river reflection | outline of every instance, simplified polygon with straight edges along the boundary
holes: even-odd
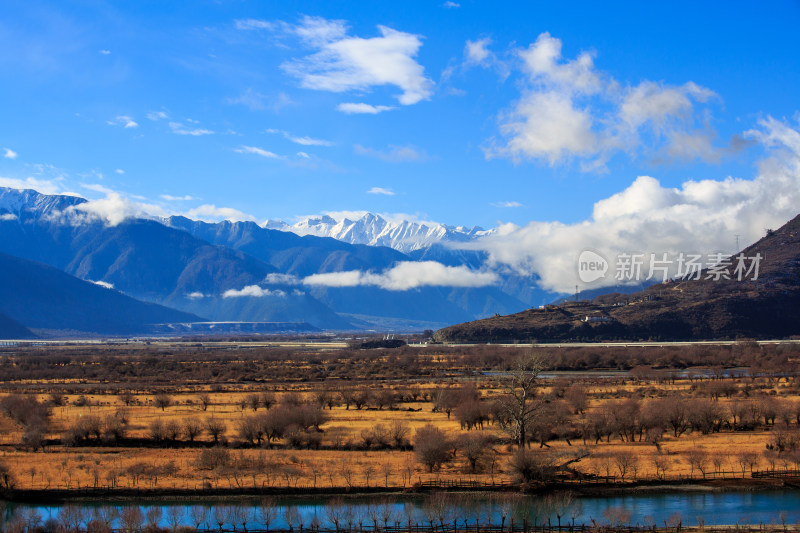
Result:
[[[694,525],[780,523],[794,524],[800,521],[800,492],[789,490],[771,490],[755,492],[698,492],[646,493],[604,497],[574,497],[566,493],[531,496],[512,495],[438,494],[427,496],[354,497],[344,498],[276,498],[207,499],[172,501],[163,500],[133,501],[112,504],[96,501],[68,505],[6,504],[5,521],[39,519],[42,524],[48,520],[85,527],[87,522],[94,519],[120,529],[140,528],[149,523],[165,527],[184,526],[242,531],[257,529],[291,529],[336,528],[356,530],[378,527],[441,526],[507,525],[581,524],[672,525]]]

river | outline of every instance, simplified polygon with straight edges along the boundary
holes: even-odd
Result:
[[[474,525],[477,519],[482,524],[508,524],[512,519],[518,524],[525,520],[542,524],[549,520],[556,526],[558,508],[562,523],[586,524],[615,522],[630,525],[675,525],[678,520],[684,525],[697,525],[700,520],[706,525],[748,523],[781,523],[794,524],[800,522],[800,491],[786,490],[767,490],[763,491],[638,493],[601,497],[548,498],[544,496],[452,495],[437,496],[408,496],[329,498],[272,498],[270,529],[288,528],[289,521],[295,529],[302,523],[304,528],[317,524],[324,528],[333,526],[331,520],[338,516],[343,527],[349,522],[371,527],[374,518],[389,525],[406,526],[409,520],[419,525],[459,522]],[[191,527],[202,518],[201,528],[217,529],[221,520],[223,528],[232,529],[232,522],[237,522],[237,530],[242,531],[242,519],[247,529],[264,529],[263,500],[250,498],[228,499],[205,499],[194,501],[130,501],[109,503],[97,502],[70,504],[72,513],[77,508],[84,522],[105,512],[106,519],[113,517],[113,527],[121,527],[120,512],[126,508],[139,507],[144,521],[154,521],[167,528],[174,521]],[[49,519],[66,519],[65,505],[13,504],[7,503],[5,512],[7,521],[16,512],[18,517],[36,510],[43,522]]]

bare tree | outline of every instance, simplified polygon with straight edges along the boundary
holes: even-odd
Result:
[[[509,371],[502,376],[502,387],[505,393],[497,402],[496,407],[500,415],[499,422],[503,428],[517,444],[519,448],[524,448],[527,438],[527,431],[531,422],[543,405],[542,401],[536,398],[536,380],[545,367],[545,359],[539,354],[531,352],[516,359]]]
[[[198,400],[200,404],[203,411],[206,411],[211,403],[211,398],[209,393],[205,392],[202,393],[198,395]]]
[[[194,439],[201,434],[203,429],[201,423],[197,419],[193,418],[189,418],[184,421],[183,428],[183,432],[184,434],[190,442],[194,442]]]
[[[213,418],[208,418],[205,423],[206,430],[212,438],[214,443],[218,443],[220,436],[225,433],[226,427],[224,423],[220,420]]]
[[[173,403],[173,399],[167,394],[162,392],[157,394],[154,398],[154,403],[157,407],[162,409],[162,412]]]
[[[428,468],[429,472],[432,472],[451,459],[451,442],[444,431],[430,424],[427,424],[416,431],[414,441],[414,451],[418,460]]]

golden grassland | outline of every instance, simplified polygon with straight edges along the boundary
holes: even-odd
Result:
[[[222,472],[199,469],[197,463],[201,447],[68,447],[60,445],[47,446],[44,451],[31,452],[17,445],[21,440],[22,429],[7,418],[0,416],[0,458],[14,475],[18,489],[70,489],[96,487],[182,489],[265,487],[319,488],[408,487],[415,483],[429,481],[475,480],[486,483],[511,481],[509,464],[515,449],[510,445],[494,445],[481,474],[471,474],[461,454],[433,474],[417,461],[412,451],[389,450],[373,451],[332,449],[343,443],[360,443],[362,431],[380,424],[388,426],[397,421],[407,424],[411,440],[416,429],[426,424],[432,424],[455,436],[462,432],[457,421],[442,412],[434,412],[430,400],[398,404],[395,409],[358,409],[338,406],[326,411],[330,418],[322,427],[322,450],[286,449],[280,441],[275,448],[237,448],[237,422],[254,411],[240,407],[242,399],[252,393],[253,387],[241,385],[210,393],[211,405],[203,412],[196,391],[172,394],[173,404],[163,410],[155,405],[153,395],[137,394],[133,405],[125,406],[118,396],[110,394],[87,395],[88,405],[76,406],[77,395],[68,395],[64,406],[53,407],[48,438],[56,439],[79,418],[90,415],[110,415],[123,408],[129,421],[128,437],[145,439],[152,420],[183,422],[191,417],[201,421],[212,417],[225,422],[231,457],[268,466],[247,470]],[[758,430],[749,432],[689,433],[676,438],[666,434],[659,448],[647,442],[623,442],[617,437],[597,443],[551,441],[548,448],[533,447],[535,453],[566,454],[584,446],[591,455],[572,466],[578,470],[599,475],[620,475],[613,459],[616,453],[628,451],[634,456],[635,472],[627,471],[627,479],[656,479],[655,459],[666,461],[668,478],[699,474],[688,459],[689,454],[700,450],[717,463],[706,471],[742,472],[735,455],[748,451],[758,454],[757,469],[769,466],[762,454],[769,439],[769,431]],[[584,416],[589,417],[621,392],[642,392],[657,387],[675,392],[686,390],[692,385],[685,380],[674,384],[626,383],[595,384],[588,387],[591,400]],[[133,470],[136,465],[163,467],[158,475],[144,474],[138,479],[118,473]],[[482,397],[489,398],[500,392],[487,383],[481,386]],[[289,387],[271,387],[278,401]],[[310,389],[294,385],[290,388],[310,398]],[[497,426],[487,425],[485,431],[499,436],[503,434]],[[416,383],[420,389],[431,389],[434,383]],[[203,434],[198,440],[209,442],[209,437]],[[798,400],[782,391],[787,399]]]

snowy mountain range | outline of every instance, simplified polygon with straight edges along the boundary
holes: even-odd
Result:
[[[436,243],[449,242],[465,242],[494,233],[494,229],[486,230],[477,226],[471,228],[462,226],[453,226],[432,222],[418,222],[406,220],[390,220],[380,215],[368,212],[361,212],[344,215],[330,214],[305,217],[293,225],[280,221],[269,220],[264,224],[265,228],[291,232],[301,236],[310,235],[321,237],[328,237],[352,244],[361,244],[373,246],[386,246],[405,253],[427,248]]]
[[[165,218],[123,210],[105,200],[91,201],[75,196],[42,194],[35,191],[0,188],[0,252],[10,255],[9,261],[25,260],[57,269],[66,276],[50,275],[54,281],[47,294],[64,301],[65,309],[30,317],[19,310],[42,310],[35,297],[43,291],[33,282],[23,286],[18,278],[8,280],[15,292],[3,300],[20,304],[14,307],[0,305],[0,314],[21,326],[40,330],[74,328],[53,319],[59,316],[90,316],[117,313],[105,307],[107,292],[97,292],[98,285],[149,305],[164,306],[176,311],[169,317],[190,315],[213,322],[300,323],[328,330],[405,330],[434,329],[453,323],[517,311],[543,303],[548,295],[535,287],[535,280],[485,270],[483,252],[451,249],[446,242],[467,241],[489,233],[484,230],[407,221],[394,222],[378,215],[309,217],[292,226],[286,224],[224,221],[213,223],[175,216]],[[164,309],[130,303],[130,307],[158,316],[166,316]],[[138,328],[148,320],[137,311],[128,315],[141,318],[129,326]],[[66,293],[86,295],[63,298]]]

